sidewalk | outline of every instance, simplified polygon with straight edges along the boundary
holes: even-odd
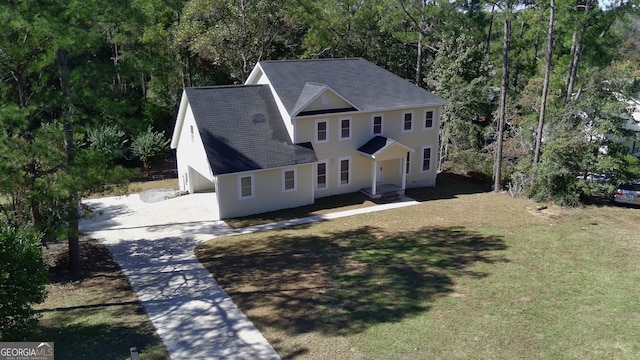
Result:
[[[80,230],[103,242],[128,278],[166,347],[172,359],[279,359],[277,353],[250,321],[236,306],[195,256],[194,249],[199,243],[217,237],[267,230],[419,204],[405,197],[399,202],[257,226],[233,230],[222,221],[210,221],[212,210],[207,208],[207,202],[201,194],[192,194],[155,203],[143,203],[137,195],[88,200],[84,202],[99,216],[81,221]]]

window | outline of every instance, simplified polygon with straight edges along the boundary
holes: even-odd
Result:
[[[425,124],[424,122],[425,129],[428,129],[433,127],[433,111],[426,111],[425,114]]]
[[[424,147],[422,155],[423,155],[422,160],[422,171],[425,172],[430,170],[431,166],[431,147]]]
[[[193,144],[194,140],[194,128],[192,124],[190,127],[190,135],[191,141]]]
[[[323,189],[327,188],[327,163],[328,162],[324,161],[323,162],[319,162],[317,165],[317,180],[316,187],[319,189]]]
[[[409,174],[410,170],[410,157],[411,153],[409,152],[408,151],[406,156],[405,173],[408,174]]]
[[[404,113],[403,116],[403,132],[407,132],[412,130],[413,117],[413,113]]]
[[[350,158],[341,158],[343,159],[339,159],[339,185],[348,185],[350,182]]]
[[[374,115],[372,119],[372,132],[374,135],[377,134],[382,134],[383,124],[383,120],[382,115]]]
[[[351,137],[350,128],[350,124],[351,120],[349,119],[344,119],[340,120],[340,128],[341,126],[340,133],[340,139],[344,140],[345,139],[350,139]]]
[[[283,191],[295,191],[296,189],[296,173],[295,169],[290,169],[292,170],[284,170],[283,173]]]
[[[324,142],[328,141],[328,124],[326,120],[319,120],[317,121],[316,122],[316,142]]]
[[[239,177],[239,192],[240,198],[249,198],[254,196],[253,175],[249,175],[247,176],[243,176]]]

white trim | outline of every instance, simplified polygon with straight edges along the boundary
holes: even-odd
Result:
[[[423,173],[429,172],[432,170],[433,166],[433,158],[434,154],[433,150],[433,146],[429,145],[430,146],[423,146],[421,150],[421,155],[420,172]],[[429,149],[430,153],[429,154],[429,169],[425,170],[424,167],[424,162],[425,158],[424,153],[426,149]]]
[[[253,198],[255,197],[255,177],[253,173],[249,173],[251,174],[241,174],[237,175],[237,184],[238,198],[239,200],[243,200]],[[243,196],[242,193],[242,179],[247,177],[250,178],[251,184],[251,194],[247,196]]]
[[[325,190],[329,188],[329,182],[328,184],[329,176],[329,164],[328,160],[320,160],[322,161],[318,161],[314,167],[314,175],[315,189],[320,191]],[[324,176],[325,178],[324,183],[324,187],[319,187],[318,178],[319,175],[318,170],[318,165],[320,164],[324,164],[325,166],[325,172]]]
[[[325,118],[321,119],[319,119],[315,120],[314,125],[314,142],[317,143],[325,143],[329,141],[330,132],[329,131],[329,120]],[[326,136],[324,140],[319,140],[318,137],[318,124],[323,122],[326,124],[326,128],[325,133]]]
[[[384,114],[382,113],[375,113],[371,115],[371,136],[380,135],[382,136],[384,133]],[[375,130],[375,118],[379,116],[381,120],[380,133],[375,133],[374,128]]]
[[[285,192],[293,192],[297,191],[297,182],[298,184],[297,177],[297,168],[285,168],[281,170],[282,178],[282,191]],[[286,173],[292,171],[293,173],[293,179],[294,185],[293,183],[293,188],[289,189],[286,189]]]
[[[351,117],[340,117],[338,121],[339,131],[339,140],[350,140],[352,137],[353,129],[353,125],[352,127],[353,122]],[[348,129],[349,133],[348,137],[342,137],[342,133],[343,129],[342,127],[342,123],[344,120],[348,121],[349,125]]]
[[[404,133],[412,132],[414,130],[415,126],[415,121],[414,112],[412,111],[406,111],[402,113],[401,122],[401,132]],[[410,129],[405,129],[405,118],[406,114],[411,115],[411,125]]]
[[[436,112],[433,110],[426,110],[423,112],[424,116],[422,120],[423,130],[431,130],[435,128],[436,122]],[[431,127],[427,127],[426,125],[427,113],[428,113],[431,112],[432,114],[432,125]]]
[[[337,159],[338,174],[337,178],[338,184],[339,187],[346,186],[350,185],[352,181],[352,160],[351,156],[346,156],[348,157],[341,157]],[[342,183],[342,162],[344,161],[348,161],[348,167],[347,172],[348,178],[346,183]]]

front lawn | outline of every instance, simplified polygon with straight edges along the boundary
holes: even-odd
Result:
[[[408,359],[492,358],[497,359],[531,358],[632,359],[640,352],[640,238],[640,210],[616,207],[589,207],[578,209],[541,208],[528,200],[512,199],[506,195],[473,191],[453,191],[440,187],[413,191],[412,196],[426,201],[416,206],[338,219],[291,228],[211,240],[196,250],[198,256],[236,303],[255,324],[283,358]]]

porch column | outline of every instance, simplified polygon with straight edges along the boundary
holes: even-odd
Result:
[[[406,188],[406,172],[407,174],[406,167],[406,157],[402,157],[401,160],[401,175],[402,173],[401,187],[403,196]]]
[[[377,159],[376,161],[374,157],[372,164],[372,195],[375,196],[377,192],[376,186],[377,182]]]

